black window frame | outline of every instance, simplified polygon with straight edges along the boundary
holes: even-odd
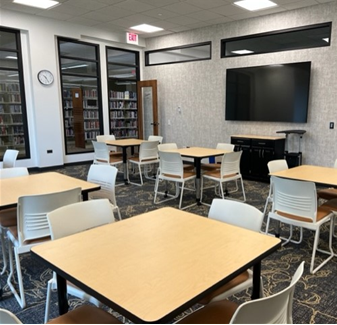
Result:
[[[20,30],[15,29],[6,27],[0,26],[0,30],[6,32],[15,34],[16,42],[16,50],[8,48],[2,48],[0,44],[0,50],[3,51],[16,52],[17,56],[17,69],[11,68],[6,68],[0,67],[0,70],[8,70],[19,73],[19,80],[20,94],[22,121],[24,133],[25,149],[25,155],[19,154],[17,159],[31,159],[30,144],[29,131],[28,127],[27,106],[25,91],[24,75],[22,55],[21,39],[21,35]],[[4,160],[2,156],[1,161]]]
[[[211,40],[206,42],[196,43],[187,45],[172,47],[167,48],[163,48],[155,50],[145,51],[145,66],[154,66],[161,65],[176,64],[192,62],[199,61],[211,60],[212,58],[212,44]],[[176,50],[190,48],[203,46],[205,45],[209,45],[210,47],[210,53],[209,57],[205,58],[201,58],[188,60],[180,61],[174,61],[170,62],[160,63],[151,64],[149,58],[149,56],[153,53],[164,52],[172,50]]]
[[[64,134],[65,151],[66,155],[81,154],[89,153],[90,152],[94,152],[94,147],[90,150],[86,149],[82,151],[70,152],[68,150],[66,129],[65,125],[64,96],[64,92],[63,75],[65,75],[82,78],[84,77],[93,78],[97,78],[97,93],[99,129],[99,133],[102,134],[104,133],[103,118],[102,97],[101,74],[100,51],[99,44],[92,43],[70,38],[64,37],[57,37],[58,57],[59,61],[60,81],[62,101],[62,111]],[[80,44],[89,45],[95,47],[95,55],[97,59],[95,60],[80,57],[68,56],[62,56],[61,53],[60,43],[63,42],[70,42]],[[69,59],[79,60],[83,60],[91,62],[95,62],[97,66],[97,75],[95,76],[88,74],[89,75],[67,72],[62,71],[62,58]]]
[[[295,50],[299,50],[311,48],[325,47],[331,45],[331,38],[332,22],[327,22],[325,23],[315,24],[280,30],[254,34],[243,36],[231,38],[221,39],[220,44],[220,57],[223,58],[239,57],[246,56],[262,54],[279,52]],[[275,35],[275,36],[283,34],[289,34],[304,31],[308,31],[319,28],[326,28],[327,26],[329,29],[329,41],[322,44],[324,45],[309,46],[305,46],[290,48],[285,49],[260,51],[258,52],[243,54],[236,54],[234,53],[230,55],[226,54],[226,46],[228,43],[247,40],[252,40],[256,38],[260,38],[269,37]]]

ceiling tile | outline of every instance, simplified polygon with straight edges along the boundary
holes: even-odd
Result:
[[[134,12],[143,12],[145,11],[154,9],[155,7],[152,6],[138,1],[132,0],[127,0],[116,4],[116,7],[121,8],[126,10],[130,10]]]
[[[164,9],[181,14],[182,15],[188,14],[191,13],[198,11],[202,10],[201,9],[195,6],[182,2],[174,4],[167,6],[165,6]]]

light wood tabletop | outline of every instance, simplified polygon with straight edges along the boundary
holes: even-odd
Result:
[[[58,288],[65,288],[65,278],[70,281],[127,318],[136,323],[167,322],[197,302],[212,290],[221,286],[249,267],[254,265],[255,292],[259,293],[259,284],[261,260],[280,247],[280,239],[223,223],[173,208],[166,207],[137,216],[37,246],[32,249],[32,254],[58,274]],[[60,313],[66,312],[67,306],[62,298],[66,297],[65,293],[58,290]]]
[[[101,189],[99,185],[92,183],[56,172],[46,172],[44,173],[32,174],[30,175],[4,179],[0,179],[0,209],[3,209],[16,206],[19,196],[43,194],[62,191],[78,187],[82,189],[83,200],[88,199],[88,192]]]
[[[286,178],[298,180],[316,182],[314,183],[330,186],[337,186],[337,169],[335,168],[326,167],[309,165],[303,165],[291,168],[282,171],[271,173],[270,175]]]

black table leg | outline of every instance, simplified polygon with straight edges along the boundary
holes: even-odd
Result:
[[[62,315],[68,312],[69,304],[68,306],[67,287],[66,280],[62,277],[57,274],[57,282],[58,294],[59,314]]]
[[[252,294],[251,298],[253,299],[257,299],[260,298],[260,293],[261,279],[260,281],[261,273],[261,261],[255,264],[253,268],[253,283]]]

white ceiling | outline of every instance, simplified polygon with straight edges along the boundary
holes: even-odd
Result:
[[[279,5],[275,8],[252,12],[248,11],[232,4],[237,0],[58,0],[61,4],[49,10],[44,10],[12,3],[12,0],[1,0],[0,7],[7,10],[11,10],[62,21],[70,21],[77,24],[103,29],[123,32],[128,31],[133,32],[129,27],[145,23],[164,28],[164,31],[148,34],[149,33],[136,32],[145,38],[185,31],[228,22],[238,20],[280,12],[336,1],[337,0],[272,0]]]

